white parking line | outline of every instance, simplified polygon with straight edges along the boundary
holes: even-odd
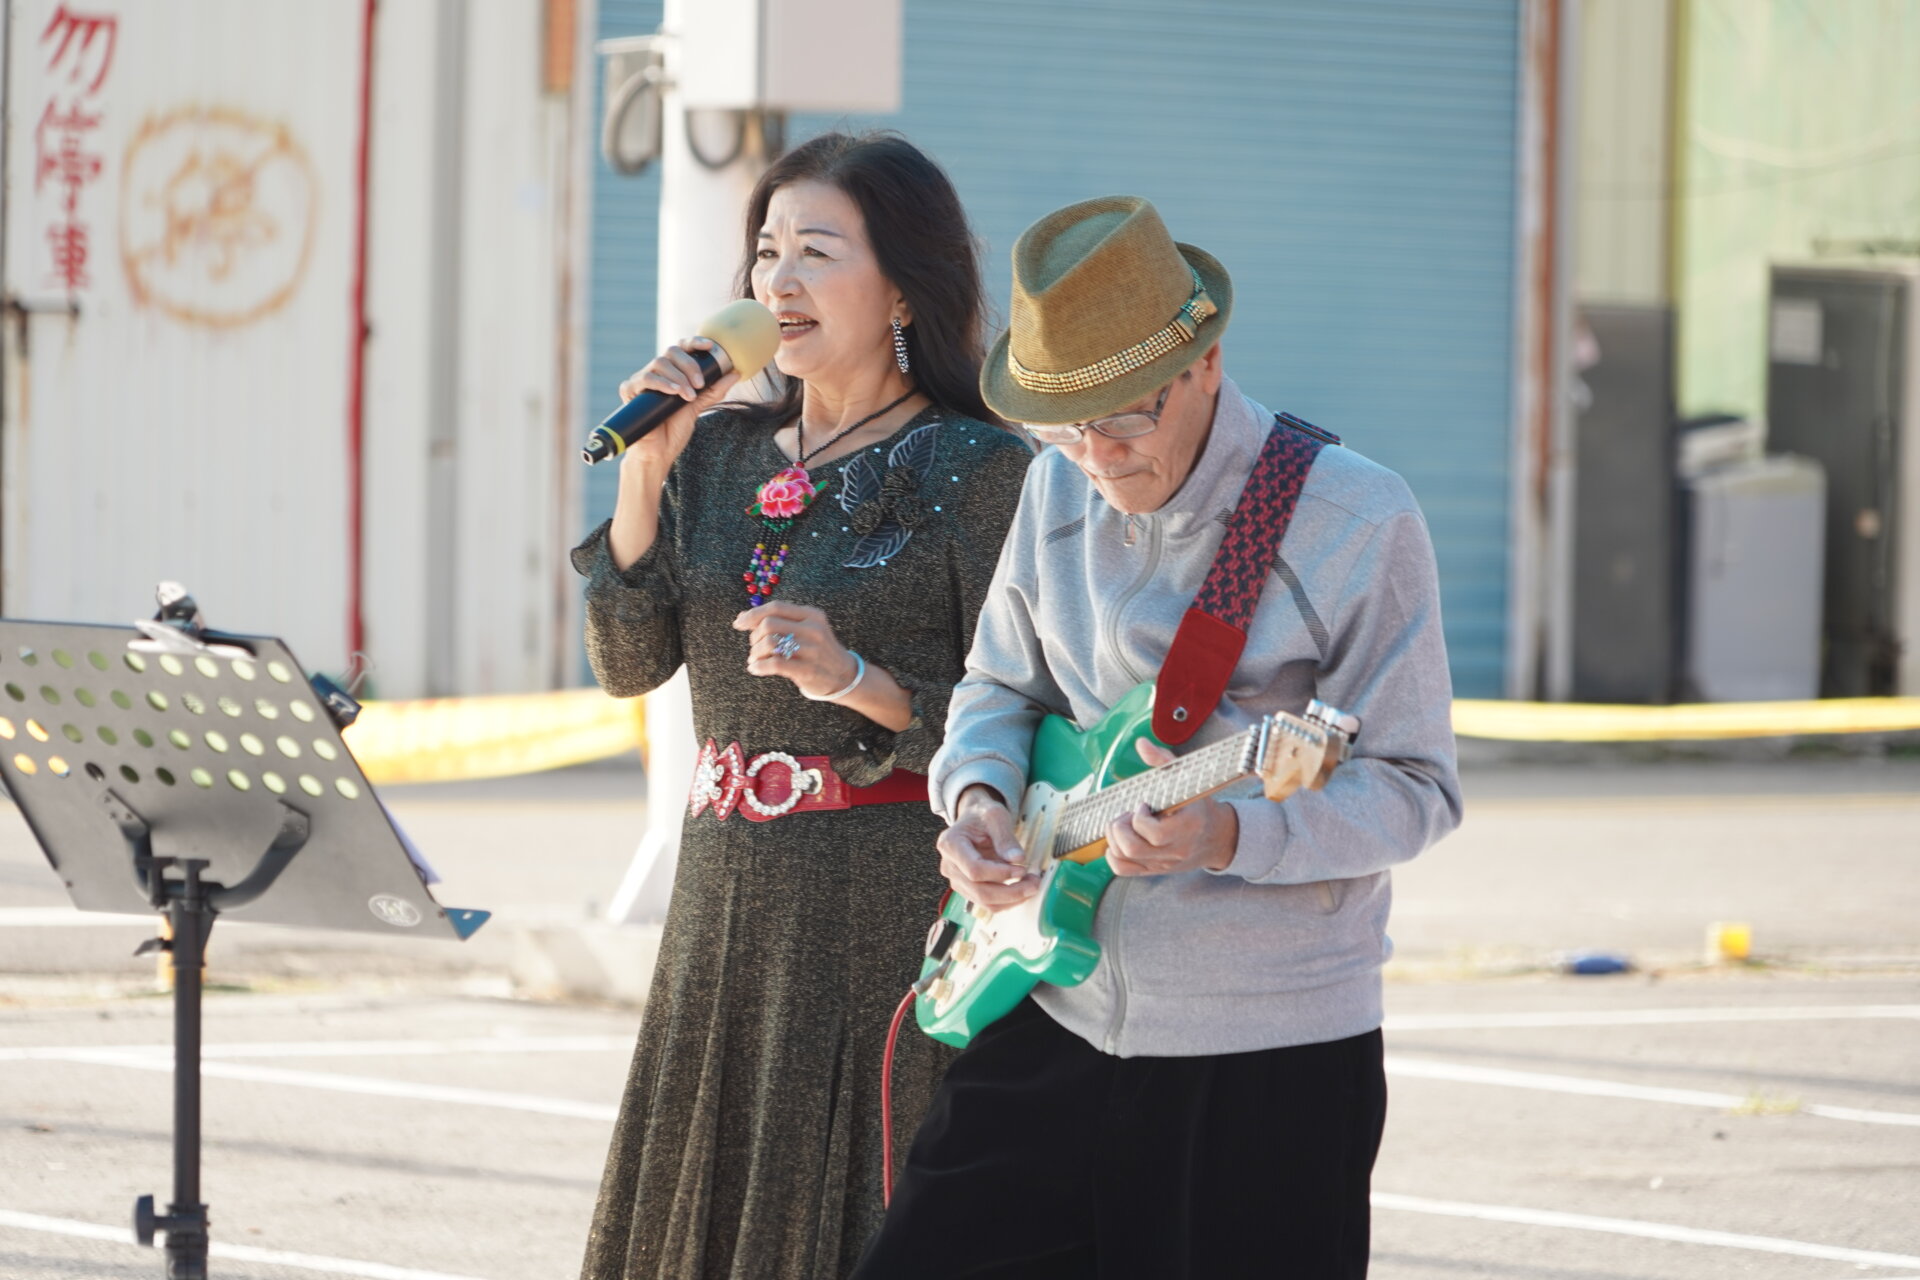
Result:
[[[497,1036],[444,1040],[385,1040],[215,1044],[203,1047],[202,1076],[358,1094],[472,1105],[610,1123],[618,1113],[613,1106],[554,1097],[250,1065],[225,1060],[234,1058],[390,1056],[445,1056],[481,1053],[623,1052],[632,1049],[632,1037],[592,1036],[515,1037]],[[172,1046],[162,1044],[135,1045],[14,1047],[0,1050],[0,1061],[56,1061],[164,1072],[173,1070]]]
[[[622,1036],[496,1036],[441,1040],[340,1040],[293,1042],[234,1042],[203,1045],[202,1058],[321,1058],[533,1053],[630,1051],[634,1044],[633,1034]],[[172,1058],[172,1044],[156,1044],[26,1047],[0,1048],[0,1062],[40,1059],[67,1059],[76,1054],[99,1055],[154,1056]]]
[[[1732,802],[1744,809],[1763,808],[1831,810],[1862,808],[1906,808],[1920,806],[1920,799],[1905,791],[1871,791],[1793,794],[1754,793],[1734,796],[1715,794],[1655,796],[1635,795],[1570,797],[1554,796],[1520,796],[1477,798],[1468,808],[1469,815],[1500,811],[1518,813],[1536,811],[1558,815],[1577,810],[1629,810],[1637,816],[1664,810],[1706,812],[1721,811]]]
[[[209,1244],[209,1257],[245,1262],[257,1262],[372,1280],[480,1280],[472,1276],[392,1266],[387,1264],[226,1244],[215,1241]],[[116,1227],[4,1210],[0,1210],[0,1229],[11,1228],[127,1244],[130,1250],[140,1250],[129,1227]]]
[[[1735,1111],[1755,1104],[1755,1098],[1716,1092],[1646,1086],[1581,1077],[1519,1071],[1389,1055],[1385,1056],[1385,1070],[1390,1075],[1534,1090],[1675,1104]],[[1794,1104],[1789,1108],[1792,1112],[1855,1122],[1920,1127],[1920,1114],[1889,1112],[1816,1104]]]
[[[44,907],[22,907],[0,908],[0,928],[11,927],[45,928],[50,927],[119,927],[142,926],[153,929],[158,921],[158,914],[128,914],[82,911],[68,905]]]
[[[361,1094],[481,1106],[604,1122],[614,1119],[615,1107],[560,1098],[336,1074],[241,1065],[226,1058],[320,1058],[627,1051],[633,1041],[628,1036],[494,1036],[439,1040],[352,1040],[213,1044],[203,1047],[203,1076]],[[1384,1061],[1389,1075],[1689,1106],[1731,1111],[1753,1106],[1755,1098],[1722,1092],[1661,1087],[1390,1055]],[[1682,1020],[1727,1021],[1750,1016],[1769,1021],[1817,1017],[1900,1018],[1920,1016],[1920,1006],[1889,1005],[1760,1010],[1731,1009],[1619,1011],[1592,1017],[1652,1023]],[[172,1046],[161,1044],[93,1046],[45,1046],[0,1048],[0,1062],[31,1060],[62,1061],[156,1071],[172,1070]],[[1920,1127],[1920,1115],[1807,1102],[1791,1107],[1794,1112],[1848,1122]],[[1479,1018],[1474,1026],[1583,1025],[1573,1015],[1513,1014]]]
[[[1692,1244],[1749,1250],[1851,1263],[1861,1266],[1913,1268],[1920,1265],[1920,1257],[1808,1243],[1799,1241],[1691,1228],[1668,1224],[1514,1207],[1453,1202],[1375,1191],[1371,1202],[1376,1209],[1387,1209],[1500,1222],[1602,1232]]]
[[[1695,1023],[1780,1022],[1864,1019],[1920,1020],[1920,1004],[1859,1005],[1650,1009],[1580,1012],[1402,1015],[1389,1017],[1383,1026],[1386,1032],[1654,1025],[1685,1025]]]
[[[216,1060],[201,1062],[201,1076],[377,1096],[457,1103],[610,1123],[617,1115],[616,1107],[560,1098],[363,1077],[236,1064]],[[128,1054],[110,1050],[67,1050],[57,1057],[61,1061],[171,1073],[173,1060],[150,1054]]]

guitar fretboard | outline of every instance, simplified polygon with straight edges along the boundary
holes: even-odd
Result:
[[[1066,805],[1056,830],[1053,853],[1057,857],[1103,838],[1109,823],[1143,803],[1158,813],[1254,772],[1260,729],[1256,726],[1160,767],[1133,776]]]

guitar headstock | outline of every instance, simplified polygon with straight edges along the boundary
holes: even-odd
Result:
[[[1327,748],[1326,734],[1322,729],[1290,714],[1280,713],[1267,718],[1262,728],[1262,742],[1257,768],[1266,798],[1276,802],[1283,801],[1302,788],[1312,789],[1319,785]]]
[[[1317,790],[1323,788],[1335,768],[1348,758],[1352,742],[1359,730],[1359,720],[1316,700],[1310,703],[1303,717],[1281,712],[1268,718],[1258,770],[1267,799],[1282,801],[1301,789]]]
[[[1358,717],[1342,711],[1313,698],[1303,713],[1306,719],[1323,730],[1327,736],[1328,748],[1318,781],[1312,785],[1314,790],[1323,787],[1334,769],[1349,758],[1352,745],[1359,735],[1361,723]]]

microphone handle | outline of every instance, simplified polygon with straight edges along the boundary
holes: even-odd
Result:
[[[589,466],[618,455],[665,423],[690,403],[681,397],[647,389],[614,410],[591,434],[582,451],[583,459]],[[695,361],[707,386],[733,368],[724,348],[717,345],[713,349],[687,352]]]

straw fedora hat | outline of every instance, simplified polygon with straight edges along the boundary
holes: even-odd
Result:
[[[1227,328],[1233,301],[1230,277],[1218,261],[1198,248],[1173,241],[1153,204],[1137,196],[1111,196],[1077,203],[1043,217],[1020,236],[1014,248],[1010,328],[993,346],[981,373],[981,389],[988,406],[1009,421],[1052,424],[1082,421],[1116,412],[1166,384],[1205,354]]]

